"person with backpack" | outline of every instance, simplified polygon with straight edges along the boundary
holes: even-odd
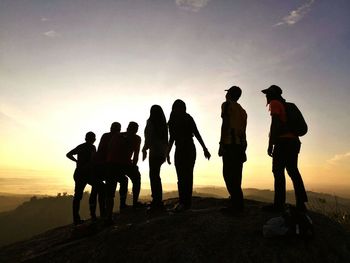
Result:
[[[284,170],[286,169],[292,181],[295,193],[296,203],[297,210],[306,211],[306,207],[305,204],[308,200],[303,181],[297,165],[298,163],[298,155],[300,151],[301,145],[299,138],[307,132],[307,125],[302,115],[296,106],[292,103],[287,102],[282,96],[282,90],[278,85],[273,85],[268,88],[261,91],[266,95],[267,102],[271,116],[271,124],[270,128],[268,149],[267,151],[268,155],[272,157],[272,169],[274,177],[274,203],[263,208],[264,211],[275,212],[279,212],[284,210],[286,195],[286,186]]]
[[[223,159],[223,175],[227,189],[230,195],[229,201],[230,201],[229,205],[221,210],[222,212],[232,214],[238,213],[243,211],[243,194],[241,186],[243,163],[247,160],[245,152],[247,147],[246,135],[247,115],[245,110],[237,103],[243,91],[237,86],[232,86],[230,89],[226,90],[226,101],[222,104],[221,111],[222,124],[221,129],[220,147],[218,154]]]

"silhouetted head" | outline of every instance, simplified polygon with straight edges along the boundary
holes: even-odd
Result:
[[[111,125],[110,129],[111,133],[120,133],[121,128],[121,124],[118,122],[113,122]]]
[[[139,125],[135,122],[130,122],[127,128],[127,133],[130,134],[136,134],[138,130]]]
[[[154,105],[151,107],[149,119],[155,126],[158,123],[164,123],[166,122],[164,113],[162,107],[161,107],[158,105]]]
[[[159,105],[153,105],[150,110],[150,116],[148,120],[152,125],[155,133],[159,139],[162,139],[167,140],[168,138],[168,132],[167,128],[166,119],[164,113],[162,109]]]
[[[267,103],[270,103],[271,100],[284,100],[281,95],[282,95],[282,90],[279,86],[275,85],[271,85],[269,88],[262,90],[262,94],[263,93],[266,95]]]
[[[177,115],[181,115],[186,113],[186,105],[183,100],[178,99],[176,100],[175,101],[172,106],[172,114]]]
[[[90,131],[87,133],[86,132],[85,141],[92,144],[96,141],[96,137],[94,133]]]
[[[241,97],[242,91],[238,86],[234,86],[230,87],[228,90],[224,90],[227,91],[226,98],[233,101],[239,101],[237,100]]]
[[[158,105],[153,105],[150,110],[150,118],[149,118],[152,122],[157,123],[155,122],[160,122],[164,120],[165,120],[165,116],[163,111],[162,108]]]

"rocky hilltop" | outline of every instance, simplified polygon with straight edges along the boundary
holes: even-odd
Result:
[[[175,214],[167,212],[148,215],[145,209],[128,209],[124,212],[116,215],[116,225],[108,227],[103,227],[101,222],[93,223],[89,222],[78,227],[69,226],[59,227],[27,240],[0,248],[0,262],[184,262],[302,262],[350,262],[350,241],[349,234],[340,225],[323,215],[309,212],[314,224],[315,236],[309,240],[304,240],[297,237],[288,237],[267,239],[262,236],[262,227],[267,220],[279,214],[263,213],[260,208],[265,204],[257,201],[246,200],[246,209],[242,214],[234,216],[223,215],[219,209],[226,204],[224,199],[193,197],[193,210]],[[165,204],[169,209],[176,203],[178,199],[168,199]]]

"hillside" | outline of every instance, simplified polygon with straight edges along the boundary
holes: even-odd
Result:
[[[0,246],[23,240],[57,227],[70,224],[72,219],[71,210],[72,196],[64,194],[55,196],[44,196],[34,197],[20,205],[14,210],[0,213]],[[308,192],[309,199],[308,208],[312,210],[328,216],[340,223],[350,231],[350,200],[326,194],[318,193]],[[244,189],[244,194],[246,199],[255,200],[263,202],[271,202],[273,198],[273,191],[268,190],[250,189]],[[204,188],[195,188],[194,195],[204,197],[227,198],[227,190],[222,187],[204,187]],[[90,195],[86,192],[81,203],[81,214],[83,218],[89,218],[88,199]],[[178,194],[177,191],[163,193],[165,199],[177,198]],[[287,201],[294,204],[294,191],[287,191]],[[118,211],[119,196],[117,193],[115,203],[115,211]],[[142,196],[142,201],[149,201],[151,196]],[[15,201],[24,196],[12,196],[7,198],[14,198]],[[130,202],[131,197],[127,198]]]
[[[268,219],[278,215],[260,212],[264,203],[247,200],[245,212],[238,216],[231,216],[223,215],[219,210],[225,203],[224,199],[194,197],[193,210],[177,214],[164,213],[151,216],[147,215],[145,209],[135,210],[131,209],[126,212],[117,215],[117,225],[103,229],[101,223],[85,225],[77,228],[66,226],[54,229],[28,240],[0,248],[0,262],[167,262],[309,262],[350,262],[350,240],[349,235],[340,225],[323,215],[311,212],[316,234],[312,240],[306,241],[296,238],[265,239],[262,234],[262,226]],[[169,199],[165,202],[167,207],[172,207],[178,199]]]

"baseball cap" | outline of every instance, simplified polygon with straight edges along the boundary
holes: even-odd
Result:
[[[228,93],[232,93],[230,94],[236,93],[241,94],[242,91],[241,90],[238,86],[234,86],[230,87],[231,88],[224,90],[227,91]]]
[[[282,90],[279,86],[275,85],[271,85],[269,88],[262,90],[262,93],[267,94],[273,94],[280,95],[282,94]]]

